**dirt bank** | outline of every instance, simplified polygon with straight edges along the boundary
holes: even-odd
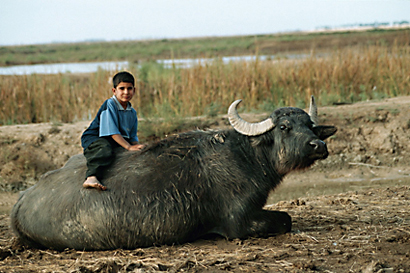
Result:
[[[70,156],[81,152],[79,137],[89,122],[73,124],[47,124],[8,126],[0,127],[0,189],[9,191],[0,194],[0,272],[145,272],[149,271],[194,272],[216,272],[220,271],[251,272],[269,271],[278,272],[410,272],[410,118],[410,97],[401,97],[381,101],[320,108],[319,116],[322,123],[336,125],[339,129],[338,134],[327,141],[331,156],[307,171],[290,175],[271,196],[267,208],[286,211],[293,217],[293,231],[283,236],[230,241],[220,238],[211,238],[177,246],[167,246],[123,251],[86,252],[69,250],[62,252],[47,250],[27,249],[17,244],[10,229],[8,211],[17,198],[15,191],[34,184],[42,172],[61,167]],[[227,127],[226,117],[220,117],[214,121],[215,127]],[[262,116],[242,115],[246,120],[257,120]]]

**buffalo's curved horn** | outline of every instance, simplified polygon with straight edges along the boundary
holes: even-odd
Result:
[[[311,119],[314,124],[314,126],[317,126],[319,124],[318,121],[317,106],[315,102],[314,96],[312,95],[311,97],[309,111],[309,115]]]
[[[255,136],[260,135],[266,132],[274,127],[274,124],[270,118],[258,123],[251,123],[244,120],[240,117],[237,111],[237,105],[243,100],[235,100],[230,106],[228,110],[228,115],[229,121],[233,128],[238,132],[245,135],[250,136]]]

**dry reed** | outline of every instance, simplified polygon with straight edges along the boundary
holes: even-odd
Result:
[[[321,105],[343,102],[351,102],[410,94],[410,47],[406,45],[397,45],[390,47],[379,45],[373,45],[338,50],[322,55],[311,53],[310,57],[299,59],[280,59],[263,61],[259,59],[249,62],[233,62],[226,64],[217,59],[210,63],[202,63],[186,69],[172,68],[168,69],[156,64],[147,64],[129,69],[136,75],[138,81],[136,85],[137,93],[133,101],[141,116],[148,118],[153,117],[181,117],[224,113],[231,102],[236,99],[242,98],[247,111],[254,110],[265,111],[284,105],[304,106],[310,95],[316,95]],[[67,74],[47,75],[1,76],[0,87],[0,124],[12,124],[46,122],[70,122],[93,118],[101,103],[111,95],[109,79],[112,73],[101,70],[95,73],[83,76]]]

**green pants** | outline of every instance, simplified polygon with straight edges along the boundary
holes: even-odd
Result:
[[[114,159],[115,155],[113,151],[119,146],[114,140],[105,138],[99,138],[99,139],[90,144],[84,151],[84,155],[87,161],[87,166],[86,179],[90,176],[96,176],[99,181],[103,178],[104,171],[107,167],[111,165]]]

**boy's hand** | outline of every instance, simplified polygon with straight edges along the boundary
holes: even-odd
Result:
[[[134,144],[136,145],[131,145],[128,150],[131,151],[137,151],[141,150],[146,146],[142,144]]]
[[[119,134],[114,134],[116,135],[112,135],[112,138],[120,145],[127,150],[132,151],[137,151],[141,150],[146,146],[143,144],[138,144],[138,142],[134,142],[131,144],[127,141]]]

